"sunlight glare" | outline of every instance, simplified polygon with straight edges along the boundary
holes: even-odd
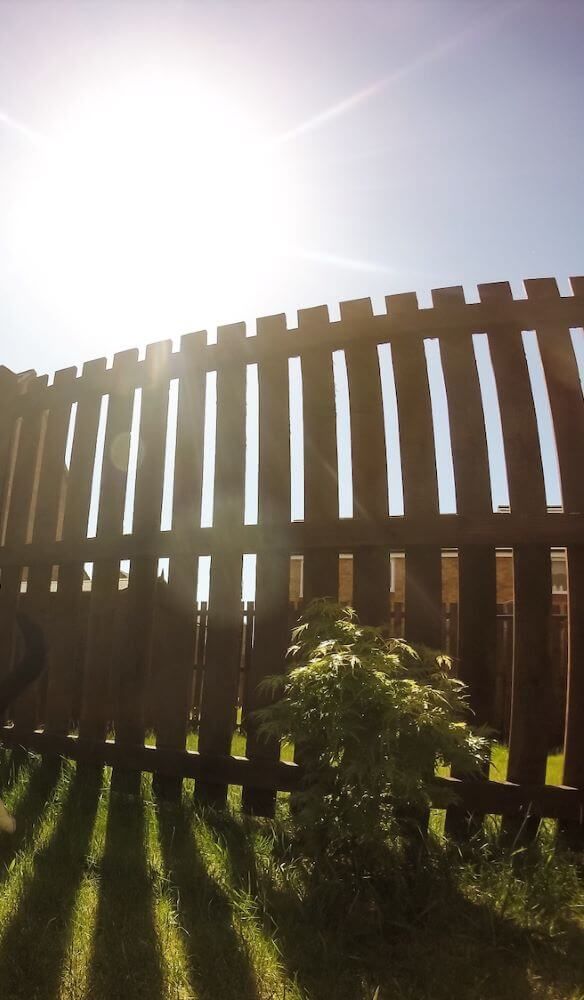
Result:
[[[170,323],[186,314],[214,315],[242,299],[258,273],[267,274],[276,245],[293,241],[297,216],[287,159],[265,137],[251,111],[208,89],[194,75],[166,73],[112,83],[109,88],[79,94],[73,106],[60,110],[59,120],[45,130],[46,141],[35,146],[32,166],[17,192],[11,220],[15,242],[45,295],[76,317],[82,307],[95,320],[136,325],[147,303],[147,318],[167,335]]]

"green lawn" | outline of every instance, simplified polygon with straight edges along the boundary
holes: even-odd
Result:
[[[284,821],[245,820],[238,811],[238,791],[232,790],[229,813],[200,817],[191,804],[192,783],[186,782],[182,806],[156,806],[148,775],[143,778],[141,796],[130,797],[110,792],[110,772],[76,771],[74,764],[51,765],[32,757],[11,758],[7,753],[0,756],[0,781],[5,801],[17,813],[18,833],[0,838],[0,997],[4,1000],[195,1000],[356,1000],[392,998],[419,1000],[542,998],[572,1000],[584,997],[584,892],[574,863],[543,845],[532,859],[511,859],[486,841],[465,861],[448,845],[433,842],[428,863],[410,874],[409,890],[392,882],[378,903],[368,895],[325,908],[328,886],[314,894],[306,866],[288,852]]]

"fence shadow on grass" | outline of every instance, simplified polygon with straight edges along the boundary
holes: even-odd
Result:
[[[55,828],[47,844],[34,856],[33,869],[17,908],[0,943],[0,996],[16,1000],[27,1000],[31,997],[51,999],[57,997],[71,931],[71,920],[78,891],[84,873],[102,782],[101,768],[90,773],[76,773],[65,793],[65,800],[60,806]],[[32,776],[46,781],[47,772],[55,778],[59,772],[59,761],[39,767],[39,773]],[[38,800],[40,789],[35,785]]]
[[[0,884],[6,878],[8,867],[15,855],[27,842],[35,826],[38,822],[54,792],[61,773],[61,760],[44,759],[39,762],[29,763],[30,758],[23,753],[13,753],[8,773],[10,784],[27,764],[30,768],[30,774],[22,797],[14,811],[16,822],[16,833],[11,836],[3,835],[0,839]]]
[[[358,904],[352,914],[350,900],[339,895],[338,906],[331,905],[335,890],[323,883],[320,890],[296,892],[291,886],[282,885],[278,862],[268,870],[257,864],[248,828],[234,817],[220,814],[209,820],[227,846],[232,879],[242,892],[251,892],[261,901],[265,926],[271,928],[285,972],[299,987],[306,1000],[353,1000],[357,997],[373,996],[377,987],[381,998],[398,997],[410,1000],[492,1000],[534,1000],[534,975],[561,996],[575,995],[584,982],[584,928],[567,921],[551,935],[532,930],[497,912],[498,906],[471,901],[444,873],[413,878],[409,908],[395,895],[395,910],[386,905],[382,924],[373,912]],[[324,894],[330,895],[325,908]]]
[[[159,1000],[163,993],[162,965],[154,920],[152,882],[147,859],[145,807],[141,797],[110,792],[104,854],[100,867],[100,889],[92,956],[88,976],[87,999],[95,1000]]]
[[[23,752],[14,751],[3,748],[0,752],[0,787],[4,796],[7,789],[11,787],[17,780],[26,758]]]
[[[190,980],[197,997],[204,1000],[257,1000],[260,994],[252,966],[242,939],[233,926],[233,914],[231,902],[216,880],[209,875],[208,867],[197,848],[192,824],[202,821],[188,806],[162,806],[159,811],[160,842],[165,870],[176,890],[176,902],[180,924],[186,933]]]

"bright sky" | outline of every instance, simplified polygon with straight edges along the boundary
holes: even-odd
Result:
[[[425,305],[432,287],[463,283],[469,298],[476,298],[476,282],[509,280],[518,294],[524,277],[555,276],[566,293],[568,275],[583,273],[584,198],[581,191],[584,156],[584,4],[578,0],[462,0],[235,2],[98,3],[0,2],[0,361],[17,371],[33,367],[40,373],[201,328],[286,310],[293,325],[298,308],[370,295],[377,309],[387,293],[416,290]]]

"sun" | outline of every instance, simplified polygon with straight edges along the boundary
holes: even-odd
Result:
[[[145,321],[162,338],[191,315],[226,316],[258,280],[267,280],[277,248],[294,242],[300,214],[288,154],[262,131],[260,118],[226,94],[213,93],[193,74],[163,72],[119,79],[82,93],[56,116],[34,150],[34,164],[23,179],[12,215],[15,248],[22,251],[35,282],[60,310],[111,326],[129,325],[134,331]]]

